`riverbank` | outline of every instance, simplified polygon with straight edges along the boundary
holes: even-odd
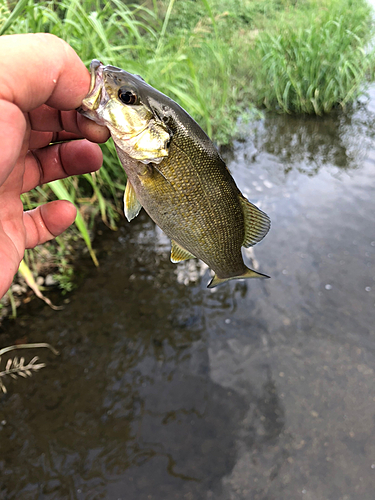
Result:
[[[334,108],[347,106],[357,98],[365,83],[373,78],[373,54],[365,54],[365,49],[373,35],[370,6],[363,0],[321,0],[297,2],[290,0],[248,0],[155,1],[136,6],[114,0],[104,6],[95,0],[57,2],[23,2],[23,7],[8,28],[8,33],[51,32],[70,43],[87,65],[93,57],[125,68],[130,72],[141,74],[149,83],[178,101],[201,125],[218,145],[225,144],[241,133],[237,125],[260,115],[263,107],[279,112],[324,114]],[[29,209],[49,199],[69,197],[79,208],[82,217],[77,226],[52,243],[28,253],[25,262],[38,284],[54,283],[68,293],[74,285],[74,260],[80,253],[80,243],[84,240],[89,247],[96,218],[100,218],[114,230],[122,212],[121,199],[126,180],[112,143],[103,145],[104,165],[98,173],[60,181],[39,188],[24,196],[25,208]],[[0,303],[3,311],[15,310],[25,287],[20,276],[13,294]]]

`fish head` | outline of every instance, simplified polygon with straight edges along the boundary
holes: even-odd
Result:
[[[149,94],[157,91],[150,86],[138,75],[134,75],[114,66],[104,66],[99,60],[93,60],[90,65],[91,75],[91,82],[89,92],[78,109],[81,114],[101,125],[107,126],[117,146],[130,157],[145,163],[159,163],[168,155],[172,132],[160,116],[152,108],[149,103]]]

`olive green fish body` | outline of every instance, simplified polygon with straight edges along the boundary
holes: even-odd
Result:
[[[188,149],[182,149],[173,142],[170,147],[170,155],[157,166],[139,165],[140,176],[136,174],[133,168],[125,169],[140,203],[153,220],[169,237],[193,255],[202,260],[222,279],[243,274],[246,269],[242,258],[241,249],[244,239],[244,216],[238,197],[241,196],[225,166],[220,158],[209,158],[203,153],[199,164],[204,173],[203,177],[192,167]],[[222,169],[217,168],[217,161],[222,162]],[[185,146],[193,146],[188,139]]]
[[[120,159],[127,174],[128,182],[125,194],[125,212],[128,220],[134,218],[142,207],[172,241],[171,261],[176,262],[193,257],[199,258],[215,271],[215,277],[208,286],[214,286],[229,279],[267,276],[246,268],[242,258],[241,247],[253,245],[264,237],[269,228],[269,219],[264,213],[245,199],[237,187],[225,164],[210,139],[189,115],[175,102],[149,85],[138,77],[111,66],[104,67],[97,61],[92,62],[92,82],[90,92],[84,100],[80,111],[86,116],[109,127]]]

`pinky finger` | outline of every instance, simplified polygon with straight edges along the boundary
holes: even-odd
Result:
[[[52,239],[59,235],[69,227],[74,222],[76,215],[76,208],[69,201],[59,200],[48,203],[30,211],[25,212],[23,216],[26,233],[26,237],[25,248],[33,248],[36,246]]]

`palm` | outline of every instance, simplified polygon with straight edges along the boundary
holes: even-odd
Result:
[[[82,138],[82,133],[78,127],[76,111],[60,112],[44,105],[26,115],[26,129],[22,130],[24,138],[21,144],[20,153],[13,168],[3,169],[0,175],[0,297],[6,292],[23,257],[25,248],[32,248],[54,237],[62,232],[74,221],[76,210],[69,202],[56,201],[25,213],[19,195],[39,185],[57,179],[94,170],[100,167],[102,159],[99,149],[87,141],[75,141],[49,145],[53,141],[57,141]],[[78,118],[79,122],[90,136],[90,124]],[[100,138],[97,133],[95,138],[105,140],[108,132],[103,131]],[[38,131],[32,130],[31,122],[35,128],[47,128],[51,131]],[[65,123],[66,130],[62,130],[61,123]],[[39,121],[42,115],[43,121]]]

